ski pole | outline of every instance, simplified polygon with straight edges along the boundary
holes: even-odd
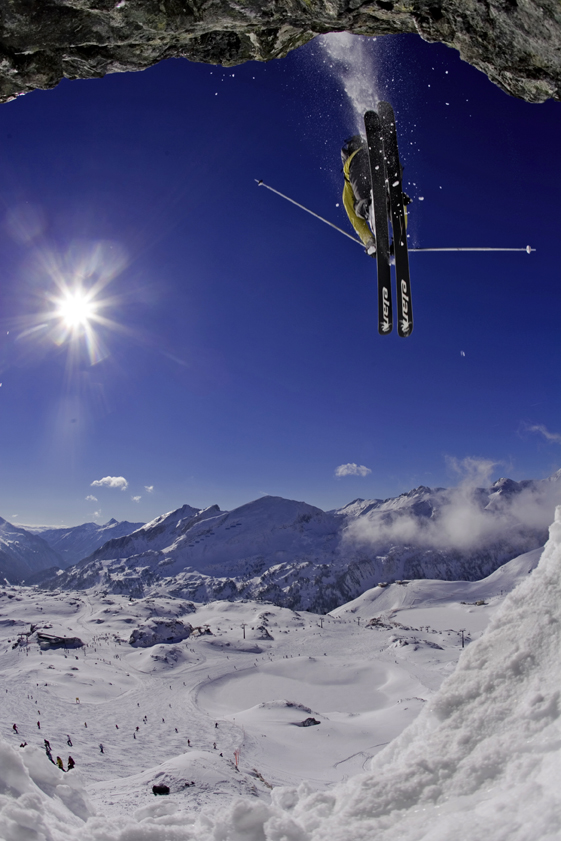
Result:
[[[484,247],[451,247],[429,248],[408,248],[409,252],[473,252],[507,251],[518,252],[525,252],[529,254],[537,250],[529,245],[523,248]]]
[[[524,248],[480,247],[448,247],[426,248],[409,248],[408,252],[471,252],[484,251],[488,252],[495,251],[502,251],[525,252],[529,254],[537,250],[528,245]],[[364,248],[364,244],[347,232],[332,223],[279,191],[266,184],[261,180],[255,179],[258,186],[263,186],[272,192],[280,196],[336,230]]]
[[[341,233],[353,241],[364,247],[363,243],[345,231],[314,212],[273,188],[266,184],[261,180],[255,179],[255,180],[259,186],[263,186],[305,211]]]

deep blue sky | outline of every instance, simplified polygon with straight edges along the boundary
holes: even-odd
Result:
[[[532,246],[536,254],[412,254],[411,262],[415,331],[408,340],[376,334],[375,264],[358,246],[254,183],[258,177],[344,227],[339,148],[354,127],[345,96],[315,41],[280,61],[223,69],[173,59],[141,73],[62,83],[53,91],[38,91],[0,107],[0,266],[1,270],[0,417],[0,515],[17,523],[75,524],[93,519],[146,520],[181,505],[233,507],[266,493],[301,499],[327,509],[359,497],[388,497],[420,485],[449,485],[458,481],[448,459],[483,458],[499,463],[491,476],[543,477],[561,466],[559,442],[527,429],[540,424],[553,435],[561,433],[558,236],[560,103],[532,105],[507,96],[449,49],[411,36],[391,36],[371,43],[377,89],[396,109],[406,182],[411,182],[410,242],[420,246]],[[74,266],[101,241],[114,243],[101,252],[101,263],[125,252],[128,264],[103,292],[112,301],[103,311],[120,329],[102,329],[106,358],[94,365],[76,341],[56,345],[44,330],[33,331],[54,288],[45,266],[58,260],[70,282]],[[368,467],[368,476],[335,478],[335,467],[349,462]],[[107,475],[127,479],[127,490],[90,486]]]

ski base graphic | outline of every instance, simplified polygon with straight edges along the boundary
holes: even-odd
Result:
[[[397,333],[402,338],[410,337],[413,329],[413,317],[406,226],[406,218],[402,185],[402,169],[400,164],[394,111],[389,102],[379,102],[377,111],[366,111],[364,118],[371,174],[373,225],[377,246],[378,304],[378,331],[384,336],[391,332],[393,324],[388,216],[388,203],[393,237],[393,250],[395,259],[397,314]]]

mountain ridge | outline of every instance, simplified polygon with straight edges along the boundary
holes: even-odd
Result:
[[[20,583],[25,578],[45,570],[53,566],[57,567],[61,566],[61,556],[43,538],[15,525],[0,517],[0,580],[7,580],[13,583]]]
[[[474,579],[483,578],[514,557],[544,544],[555,504],[561,500],[561,471],[545,480],[498,480],[487,489],[465,484],[450,489],[421,486],[387,500],[355,500],[340,509],[327,512],[303,502],[271,496],[260,497],[231,511],[221,511],[217,505],[201,510],[188,505],[162,515],[129,534],[110,541],[42,587],[82,590],[95,587],[136,597],[150,593],[166,593],[201,601],[249,598],[270,601],[280,606],[328,612],[382,581],[406,578]]]
[[[107,523],[100,525],[94,522],[89,522],[73,527],[46,527],[42,526],[30,527],[25,530],[40,537],[62,558],[61,567],[65,568],[86,557],[114,536],[120,537],[144,525],[143,523],[133,523],[126,521],[118,521],[112,517]]]

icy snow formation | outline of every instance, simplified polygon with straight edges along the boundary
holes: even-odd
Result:
[[[77,837],[74,833],[82,828],[85,820],[93,814],[78,774],[66,775],[48,760],[45,754],[34,746],[28,746],[17,752],[2,741],[0,745],[0,838],[5,841],[56,841],[60,839]]]
[[[7,841],[78,841],[220,841],[405,841],[537,841],[554,841],[561,834],[561,799],[558,782],[561,777],[560,689],[561,597],[561,507],[538,566],[505,600],[484,634],[464,651],[454,672],[411,725],[371,761],[371,770],[321,792],[304,782],[298,788],[274,787],[269,801],[240,797],[221,809],[208,807],[198,814],[180,811],[172,799],[152,802],[131,816],[113,820],[102,815],[91,816],[78,776],[59,773],[36,748],[15,749],[0,743],[0,836]],[[159,774],[165,779],[165,764]]]

